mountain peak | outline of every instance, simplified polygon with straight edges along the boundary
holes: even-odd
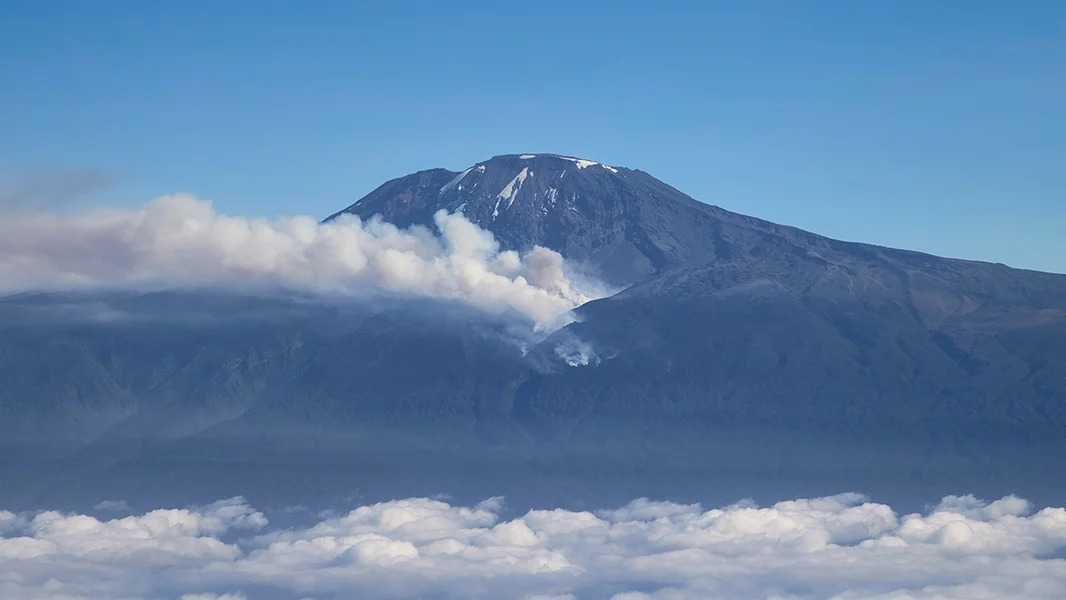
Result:
[[[692,256],[704,261],[714,239],[682,239],[695,217],[693,212],[710,209],[645,173],[561,154],[501,154],[460,171],[433,169],[391,180],[334,216],[352,214],[365,219],[377,215],[398,226],[422,225],[432,227],[434,214],[440,210],[459,212],[483,229],[492,232],[503,248],[521,251],[537,246],[548,247],[579,263],[587,263],[608,282],[621,285],[636,282],[648,276],[687,263]]]
[[[539,154],[528,153],[520,154],[498,155],[489,160],[474,166],[480,166],[486,163],[503,163],[511,165],[525,163],[541,165],[552,165],[563,169],[572,168],[583,169],[591,167],[597,167],[618,174],[619,169],[605,164],[590,160],[556,154]]]

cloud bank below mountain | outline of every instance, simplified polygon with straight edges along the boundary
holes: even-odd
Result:
[[[718,509],[643,500],[609,511],[534,510],[511,520],[502,518],[503,502],[494,498],[472,508],[418,498],[359,507],[341,516],[322,515],[307,527],[272,530],[267,518],[238,498],[199,508],[164,510],[109,520],[50,512],[24,516],[0,511],[0,596],[30,600],[69,598],[341,598],[358,589],[360,597],[386,598],[612,600],[799,599],[936,600],[985,598],[1058,599],[1066,585],[1066,560],[1057,557],[1066,545],[1066,509],[1050,507],[1033,513],[1028,502],[1011,496],[989,504],[970,497],[949,497],[924,514],[897,515],[889,506],[869,502],[855,493],[832,497],[782,502],[766,508],[742,503]]]
[[[421,226],[402,230],[376,219],[364,222],[349,215],[325,224],[307,216],[273,220],[219,215],[209,202],[186,196],[169,196],[152,201],[141,209],[125,210],[113,209],[69,214],[41,213],[6,215],[0,222],[0,291],[57,290],[93,287],[272,284],[325,293],[358,295],[386,292],[466,302],[489,312],[517,312],[544,326],[557,321],[568,311],[598,295],[599,286],[571,276],[560,254],[539,246],[524,254],[501,250],[491,234],[458,215],[440,211],[434,216],[438,235]]]

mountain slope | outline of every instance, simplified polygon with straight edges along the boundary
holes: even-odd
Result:
[[[718,261],[650,281],[579,309],[583,319],[559,334],[583,339],[605,359],[595,368],[573,369],[581,386],[601,390],[592,408],[599,414],[618,413],[658,418],[672,411],[674,420],[748,426],[795,424],[832,435],[860,429],[866,436],[927,441],[940,436],[973,442],[1061,440],[1066,428],[1066,396],[1062,385],[1066,371],[1066,304],[1028,289],[1031,301],[1023,305],[1017,288],[991,294],[973,282],[961,282],[954,291],[943,284],[945,274],[908,270],[891,261],[861,269],[798,253],[746,263]],[[554,394],[542,392],[528,401],[557,407]],[[576,383],[554,382],[567,396]],[[671,399],[666,403],[641,401],[654,396]],[[557,409],[537,411],[557,418]]]

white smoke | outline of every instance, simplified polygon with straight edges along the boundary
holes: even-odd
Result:
[[[481,600],[809,600],[959,600],[968,599],[1060,600],[1066,587],[1066,561],[1057,556],[1066,545],[1066,509],[1048,508],[1035,512],[1026,501],[1011,496],[990,504],[970,498],[948,498],[929,513],[903,515],[854,493],[832,497],[782,502],[766,508],[744,503],[717,509],[642,500],[612,511],[535,510],[508,521],[500,516],[502,503],[494,499],[470,508],[418,497],[359,507],[341,516],[325,516],[305,527],[270,529],[266,517],[238,498],[195,509],[160,510],[113,520],[52,512],[24,515],[0,512],[0,597],[33,600],[64,598],[222,600],[277,598],[426,598]]]
[[[462,301],[492,312],[516,311],[545,327],[592,297],[599,286],[581,286],[567,275],[562,256],[540,246],[525,254],[501,250],[491,234],[458,215],[441,211],[434,215],[439,237],[421,226],[403,230],[375,219],[365,223],[350,215],[322,225],[309,216],[274,220],[219,215],[209,202],[186,196],[167,196],[136,210],[102,210],[73,214],[7,214],[0,222],[0,291],[49,290],[97,286],[272,283],[323,292],[361,294],[377,290]]]
[[[601,360],[591,345],[587,342],[575,337],[568,337],[559,342],[554,349],[555,355],[571,367],[579,367],[599,364]]]

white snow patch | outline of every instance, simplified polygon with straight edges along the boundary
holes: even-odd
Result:
[[[473,167],[471,167],[459,174],[454,178],[442,187],[439,192],[439,196],[443,196],[447,192],[458,185],[473,169]]]
[[[532,176],[532,172],[527,168],[523,168],[501,191],[497,197],[497,208],[500,200],[508,200],[508,208],[510,207],[521,188],[523,183],[528,177]],[[496,216],[495,211],[493,216]]]
[[[592,161],[568,157],[559,157],[565,160],[575,163],[579,169],[582,169],[593,166],[599,166],[612,172],[617,174],[618,170],[610,166]]]
[[[554,206],[556,202],[558,191],[555,187],[548,189],[547,195],[549,203]]]
[[[514,193],[509,200],[507,207],[510,208],[518,194],[518,192],[524,179],[519,183],[519,184]],[[530,170],[527,176],[531,177],[535,174]]]
[[[536,155],[528,154],[524,154],[526,155],[520,155],[519,158],[523,160],[527,160],[531,159],[536,158]]]
[[[485,166],[482,164],[476,166],[476,170],[480,173],[484,173],[485,171]]]

